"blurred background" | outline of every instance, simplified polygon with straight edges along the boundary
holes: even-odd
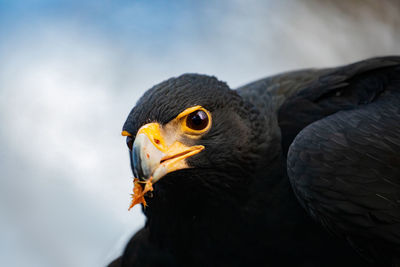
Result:
[[[120,134],[122,125],[128,113],[142,93],[153,85],[173,76],[188,72],[194,72],[214,75],[234,88],[256,79],[280,72],[300,68],[334,66],[379,55],[400,54],[400,1],[351,0],[341,1],[315,0],[281,1],[265,0],[233,1],[121,0],[58,1],[42,0],[0,0],[0,266],[104,266],[121,253],[126,242],[145,223],[139,207],[127,212],[133,183],[125,140]]]

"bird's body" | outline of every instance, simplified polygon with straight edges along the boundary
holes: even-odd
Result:
[[[122,257],[112,264],[119,266],[233,266],[256,264],[263,266],[366,266],[370,264],[355,253],[345,239],[372,264],[387,266],[399,264],[400,246],[400,57],[386,57],[373,59],[336,69],[306,70],[282,74],[252,83],[233,91],[213,77],[190,74],[171,79],[152,88],[139,101],[129,116],[123,128],[133,136],[140,133],[143,126],[155,121],[167,134],[176,116],[185,109],[198,105],[213,116],[211,126],[195,136],[184,134],[178,140],[185,145],[201,145],[205,149],[186,159],[186,168],[168,173],[155,184],[153,196],[146,198],[148,206],[143,210],[147,217],[146,226],[131,239]],[[137,172],[138,159],[133,156],[133,169],[142,176],[146,170]],[[136,141],[132,151],[143,149]]]

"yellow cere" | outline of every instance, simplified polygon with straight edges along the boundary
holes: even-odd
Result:
[[[161,151],[166,151],[167,149],[164,138],[162,137],[160,125],[157,123],[148,123],[140,128],[137,134],[137,135],[141,134],[145,134],[153,144],[156,147]]]

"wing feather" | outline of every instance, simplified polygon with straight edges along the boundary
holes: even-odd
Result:
[[[310,215],[332,232],[347,239],[360,253],[381,265],[394,266],[399,263],[400,247],[400,57],[386,57],[372,59],[329,70],[303,88],[299,89],[287,98],[280,107],[278,121],[281,130],[283,151],[287,154],[287,170],[294,191],[300,202]]]
[[[379,261],[386,257],[391,259],[400,254],[400,92],[392,92],[382,97],[376,101],[353,110],[341,111],[312,123],[299,133],[290,148],[288,154],[288,173],[295,192],[304,207],[317,219],[332,231],[349,239],[365,254],[378,255]],[[361,240],[368,243],[367,249],[362,243],[353,240]],[[397,87],[400,91],[400,81]]]

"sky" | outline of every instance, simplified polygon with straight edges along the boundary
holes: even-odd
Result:
[[[104,266],[121,253],[127,241],[145,222],[139,206],[128,212],[132,187],[132,177],[125,140],[120,134],[124,120],[140,96],[152,86],[170,77],[190,72],[214,75],[234,88],[257,79],[281,72],[300,68],[329,67],[380,55],[400,54],[400,7],[395,1],[383,0],[378,7],[371,1],[340,1],[340,6],[328,0],[315,1],[229,0],[213,1],[111,0],[67,1],[33,0],[0,0],[0,171],[0,266]]]

